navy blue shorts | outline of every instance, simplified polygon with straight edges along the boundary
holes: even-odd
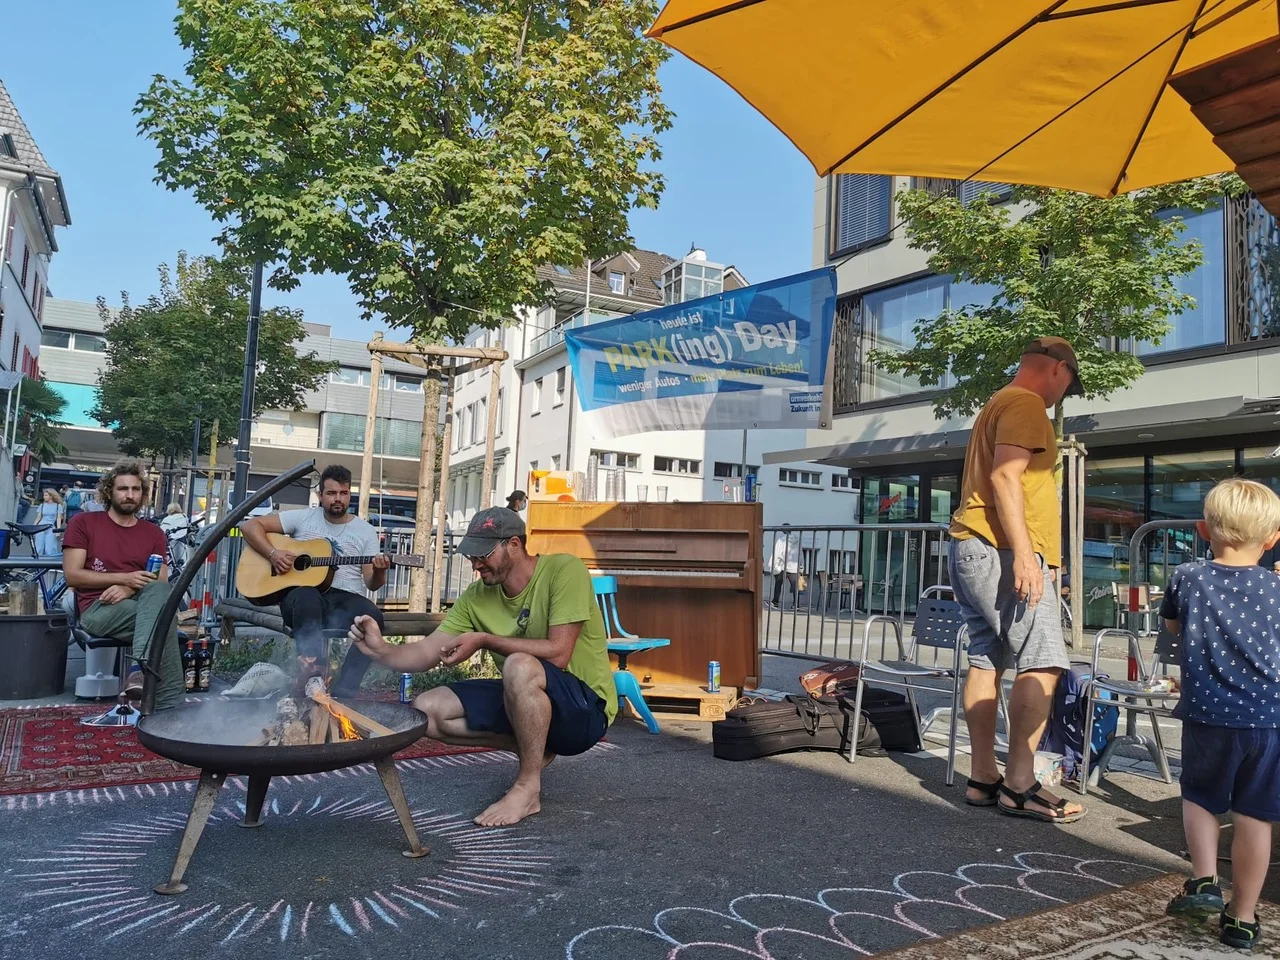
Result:
[[[546,693],[553,708],[545,749],[556,755],[569,756],[583,753],[603,738],[607,728],[605,703],[594,690],[577,677],[540,658],[546,677]],[[468,730],[510,735],[514,732],[505,709],[502,679],[480,679],[453,683],[448,685],[463,704]]]
[[[1280,730],[1273,728],[1236,729],[1191,723],[1183,723],[1181,792],[1184,799],[1217,815],[1235,812],[1264,822],[1280,822]]]

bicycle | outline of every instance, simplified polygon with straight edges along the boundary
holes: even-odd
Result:
[[[46,611],[59,607],[69,587],[60,569],[34,567],[28,568],[16,567],[0,571],[0,584],[20,582],[37,582],[40,587]],[[27,525],[10,522],[6,524],[8,531],[8,544],[19,547],[27,538],[32,542],[32,560],[45,560],[58,559],[56,555],[42,556],[35,549],[35,536],[52,528],[50,524]],[[66,528],[59,528],[54,533],[62,533]],[[8,546],[4,553],[11,554]],[[10,555],[5,559],[15,559]]]

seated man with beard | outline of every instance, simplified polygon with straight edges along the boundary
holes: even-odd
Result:
[[[148,485],[141,463],[126,460],[113,467],[99,482],[98,494],[107,509],[101,512],[80,512],[69,523],[63,541],[63,572],[68,585],[75,591],[81,626],[95,636],[128,639],[132,642],[130,654],[135,664],[124,683],[124,691],[135,699],[141,696],[144,675],[136,663],[147,659],[154,625],[170,593],[167,564],[156,574],[146,572],[150,555],[166,556],[166,539],[158,525],[138,519],[137,512],[147,499]],[[156,703],[159,708],[171,707],[183,702],[184,686],[176,620],[168,624],[168,635],[160,664]]]

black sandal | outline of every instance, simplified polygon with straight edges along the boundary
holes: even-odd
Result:
[[[1060,799],[1053,801],[1037,797],[1043,786],[1037,781],[1029,789],[1020,793],[1009,788],[1002,782],[997,786],[998,792],[1014,803],[1012,807],[996,801],[1000,812],[1009,816],[1026,818],[1044,822],[1065,824],[1075,822],[1082,818],[1086,811],[1082,810],[1072,813],[1066,813],[1067,800]],[[1027,802],[1031,800],[1056,812],[1049,814],[1026,808]]]
[[[981,791],[982,797],[976,800],[971,798],[966,794],[965,804],[976,807],[990,807],[998,804],[997,796],[1000,788],[1003,783],[1003,776],[993,783],[980,782],[970,778],[967,782],[967,788]]]

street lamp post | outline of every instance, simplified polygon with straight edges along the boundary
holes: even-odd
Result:
[[[235,457],[235,472],[232,505],[239,505],[248,495],[248,476],[251,456],[250,449],[257,367],[263,271],[263,264],[259,259],[253,266],[243,382],[238,441]]]

